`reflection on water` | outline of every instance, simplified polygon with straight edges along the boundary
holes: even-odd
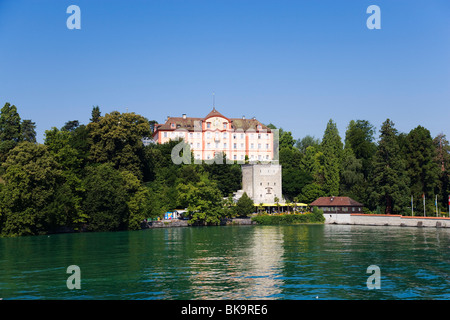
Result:
[[[155,229],[132,232],[71,234],[5,239],[0,239],[0,298],[8,299],[294,299],[450,299],[450,231],[446,229],[427,228],[376,227],[341,225],[299,225],[295,226],[249,226]],[[73,264],[81,266],[81,290],[69,290],[66,286],[66,267]],[[368,290],[366,282],[369,275],[366,271],[369,265],[378,265],[381,271],[381,290]]]
[[[281,268],[283,251],[283,236],[277,229],[259,228],[251,228],[247,234],[244,246],[238,241],[231,241],[231,246],[224,246],[223,250],[217,251],[213,249],[209,250],[204,247],[197,250],[197,257],[189,261],[190,275],[190,280],[196,293],[194,299],[267,299],[276,297],[281,291],[280,287],[282,283],[277,277]],[[233,246],[232,242],[239,244]]]

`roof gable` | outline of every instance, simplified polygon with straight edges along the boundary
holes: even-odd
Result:
[[[337,206],[335,207],[342,206],[356,206],[363,207],[363,204],[360,203],[348,197],[320,197],[311,203],[310,206]]]

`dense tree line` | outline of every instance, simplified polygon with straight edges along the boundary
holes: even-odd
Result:
[[[7,236],[45,234],[51,232],[87,230],[93,231],[138,230],[143,219],[161,217],[164,212],[185,207],[191,224],[217,224],[224,218],[248,214],[252,209],[251,201],[245,194],[235,206],[230,195],[241,188],[241,169],[239,164],[220,165],[227,161],[222,153],[211,163],[174,165],[171,156],[173,147],[183,141],[174,141],[164,144],[152,144],[145,146],[142,139],[151,136],[155,122],[134,113],[122,113],[115,111],[102,115],[99,106],[93,107],[89,124],[83,125],[77,120],[67,121],[63,127],[46,129],[44,144],[36,142],[35,124],[30,120],[22,120],[16,107],[6,102],[0,113],[0,235]],[[349,124],[343,140],[339,134],[336,124],[330,119],[321,140],[310,136],[295,140],[290,132],[280,129],[279,156],[283,171],[283,195],[287,201],[309,203],[321,196],[342,195],[349,196],[365,204],[367,210],[372,212],[406,214],[410,213],[411,199],[414,195],[415,214],[421,215],[422,194],[427,200],[427,212],[434,212],[434,196],[438,195],[440,209],[447,208],[447,198],[450,191],[449,179],[450,145],[443,133],[433,138],[428,130],[420,126],[405,134],[397,131],[393,122],[388,119],[382,124],[378,137],[374,126],[366,120],[352,120]]]
[[[377,136],[376,128],[368,120],[353,120],[348,124],[344,139],[342,139],[333,120],[329,120],[323,136],[321,140],[309,136],[296,140],[292,136],[291,132],[286,132],[280,129],[280,163],[283,167],[283,194],[287,199],[309,203],[321,196],[348,196],[364,204],[366,212],[411,215],[411,203],[413,201],[414,215],[423,216],[423,196],[425,200],[426,215],[435,216],[435,199],[437,195],[439,212],[448,212],[448,197],[450,193],[449,179],[450,175],[450,147],[445,135],[441,134],[433,138],[429,130],[421,126],[416,127],[408,133],[399,133],[392,121],[388,119],[382,124]]]
[[[98,231],[132,230],[139,229],[143,219],[161,217],[165,212],[179,208],[188,208],[191,222],[199,224],[217,224],[221,218],[239,215],[229,201],[225,199],[241,187],[241,173],[239,165],[197,164],[176,165],[171,161],[171,150],[180,141],[172,141],[164,145],[154,144],[144,146],[142,139],[151,136],[151,129],[155,123],[137,114],[113,112],[102,116],[98,106],[93,107],[90,121],[86,126],[75,120],[68,121],[62,128],[54,127],[45,131],[45,140],[43,144],[36,143],[35,124],[29,120],[21,120],[16,107],[7,103],[0,111],[0,233],[5,236],[44,234],[52,232],[85,230]]]

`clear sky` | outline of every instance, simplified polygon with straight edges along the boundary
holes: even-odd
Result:
[[[271,123],[293,133],[294,138],[301,138],[308,134],[321,138],[330,117],[336,122],[342,139],[349,121],[353,119],[368,120],[379,129],[386,117],[392,119],[400,132],[407,132],[419,125],[428,128],[434,136],[441,132],[450,136],[450,0],[369,0],[144,0],[0,0],[0,105],[9,102],[16,105],[22,118],[36,122],[39,143],[44,141],[44,131],[54,126],[60,128],[68,120],[77,120],[87,125],[93,105],[99,105],[103,114],[116,110],[134,112],[161,123],[169,116],[205,116],[212,109],[212,93],[215,92],[216,108],[227,117],[255,117],[265,124]],[[74,4],[81,8],[81,30],[70,30],[66,27],[67,7]],[[369,30],[366,25],[368,5],[377,4],[381,10],[381,30]]]

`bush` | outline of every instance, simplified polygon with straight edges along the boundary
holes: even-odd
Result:
[[[323,216],[323,211],[314,207],[313,212],[304,214],[299,214],[277,215],[273,215],[263,214],[252,217],[252,220],[259,224],[266,225],[287,225],[291,224],[312,223],[323,223],[325,219]]]

